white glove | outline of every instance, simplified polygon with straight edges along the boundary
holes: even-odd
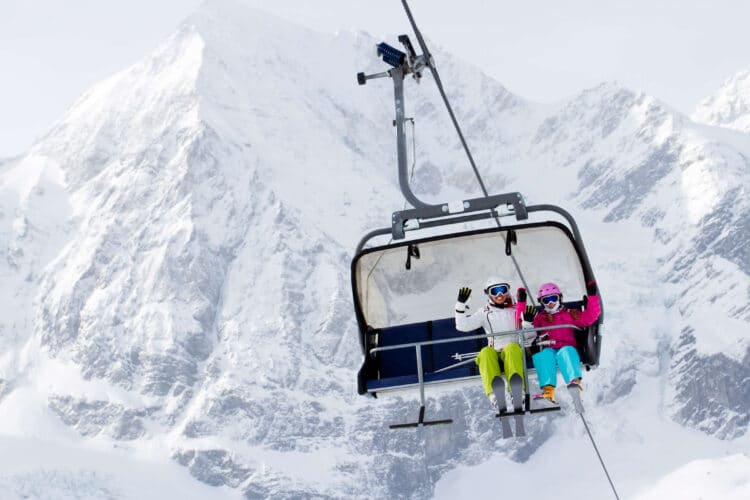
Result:
[[[529,331],[531,332],[524,332],[524,339],[523,343],[525,348],[531,347],[534,341],[536,340],[537,336],[537,332],[533,331]]]
[[[555,341],[550,339],[548,333],[542,333],[540,334],[539,334],[534,342],[533,341],[534,345],[541,347],[555,345],[556,343]]]

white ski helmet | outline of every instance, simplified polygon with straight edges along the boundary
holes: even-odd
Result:
[[[507,282],[503,280],[496,276],[491,276],[486,282],[485,288],[484,289],[484,293],[489,295],[489,290],[496,285],[504,284],[505,285],[510,289],[510,288]]]

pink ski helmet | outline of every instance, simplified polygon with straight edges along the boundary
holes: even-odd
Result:
[[[548,282],[550,283],[545,283],[540,286],[538,294],[538,298],[549,295],[556,294],[562,295],[562,294],[558,286],[554,283]]]

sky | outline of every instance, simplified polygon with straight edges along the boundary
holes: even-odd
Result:
[[[482,68],[514,93],[537,102],[557,101],[605,81],[615,81],[655,96],[687,114],[732,75],[750,67],[749,2],[742,0],[630,0],[626,2],[603,2],[599,0],[539,0],[532,2],[497,0],[409,0],[421,32],[433,43]],[[200,0],[1,0],[0,13],[0,158],[21,154],[61,116],[77,97],[98,81],[144,57],[201,4]],[[389,38],[401,33],[411,33],[399,0],[239,0],[319,31],[362,30]]]

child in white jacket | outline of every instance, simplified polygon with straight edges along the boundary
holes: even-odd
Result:
[[[472,313],[468,312],[469,307],[467,303],[472,289],[464,287],[459,290],[455,311],[456,329],[463,332],[471,332],[481,326],[487,334],[504,332],[519,329],[526,300],[526,291],[522,288],[518,288],[518,304],[514,304],[510,291],[510,284],[492,276],[488,281],[484,291],[488,296],[488,301],[483,307]],[[517,373],[523,380],[523,350],[517,342],[512,341],[512,337],[498,338],[488,337],[488,346],[482,349],[476,359],[486,394],[496,412],[505,411],[506,401],[497,401],[492,384],[496,377],[500,377],[498,382],[502,383],[502,376],[498,360],[503,360],[505,374],[508,381]]]

